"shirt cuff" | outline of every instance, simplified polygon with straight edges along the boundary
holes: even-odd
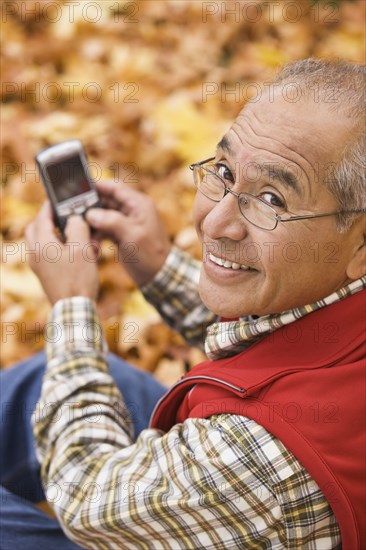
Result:
[[[168,287],[170,293],[181,286],[187,267],[190,268],[190,283],[193,276],[194,283],[198,284],[200,269],[200,263],[185,252],[175,246],[173,246],[162,267],[150,282],[142,286],[140,289],[148,301],[160,303],[162,296],[166,296]]]
[[[91,352],[106,355],[108,349],[95,304],[91,299],[81,296],[74,297],[60,300],[54,304],[50,314],[45,333],[46,337],[46,352],[48,361],[58,357],[63,357],[70,354]]]

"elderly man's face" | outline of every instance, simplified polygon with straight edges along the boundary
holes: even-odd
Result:
[[[197,231],[203,245],[203,264],[200,283],[201,297],[206,306],[217,314],[227,317],[273,313],[314,302],[326,296],[361,275],[352,268],[352,258],[360,245],[360,220],[345,234],[336,233],[336,216],[279,223],[275,231],[266,231],[251,224],[240,214],[237,198],[229,193],[217,204],[197,191],[194,209],[194,218]],[[232,173],[236,181],[229,186],[237,193],[247,192],[260,197],[274,207],[283,218],[295,215],[331,212],[339,209],[336,200],[326,189],[323,182],[326,175],[338,160],[345,145],[352,135],[352,122],[342,114],[331,112],[326,104],[301,101],[294,104],[284,100],[280,92],[273,98],[267,97],[256,103],[248,104],[235,121],[218,148],[214,163],[219,164],[219,172],[229,184]],[[278,177],[282,170],[295,177]],[[227,266],[218,265],[224,259]]]

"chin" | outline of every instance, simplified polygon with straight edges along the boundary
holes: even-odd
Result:
[[[224,298],[220,298],[213,293],[205,290],[200,290],[200,297],[204,305],[212,312],[219,317],[232,318],[236,318],[251,314],[246,312],[246,308],[240,308],[238,303],[231,304],[226,300]]]
[[[199,283],[199,291],[200,297],[204,305],[212,312],[218,316],[233,319],[253,315],[262,315],[269,312],[269,308],[264,306],[263,301],[267,298],[261,290],[259,282],[255,285],[251,282],[248,284],[235,284],[231,281],[220,284],[208,277],[204,271],[201,271],[201,277]]]
[[[253,316],[263,316],[269,314],[275,314],[279,312],[275,308],[267,307],[247,303],[245,304],[241,304],[236,300],[231,300],[231,304],[228,300],[220,299],[212,293],[201,290],[200,292],[200,296],[203,303],[209,310],[219,317],[222,317],[230,319],[235,319],[240,317]]]

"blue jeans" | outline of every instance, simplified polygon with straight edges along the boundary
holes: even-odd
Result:
[[[1,409],[0,437],[0,550],[15,550],[19,548],[26,550],[75,550],[81,548],[66,538],[57,521],[52,519],[32,504],[46,499],[40,481],[40,466],[35,455],[33,434],[30,419],[40,394],[43,374],[45,367],[45,355],[41,353],[11,368],[0,372]],[[150,375],[132,367],[116,356],[109,354],[110,372],[123,396],[131,415],[134,427],[135,437],[147,426],[154,406],[166,389]]]

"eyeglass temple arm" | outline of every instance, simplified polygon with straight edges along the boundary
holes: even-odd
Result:
[[[201,166],[206,163],[211,162],[216,158],[214,157],[209,157],[211,158],[205,159],[205,160],[190,164],[189,167],[192,171],[193,171],[196,166]]]
[[[338,211],[327,213],[313,214],[294,216],[292,216],[288,218],[283,218],[278,214],[276,214],[276,218],[278,221],[285,222],[293,220],[297,220],[313,218],[330,216],[335,215],[341,214],[356,213],[366,213],[366,209],[360,209],[360,210]]]

